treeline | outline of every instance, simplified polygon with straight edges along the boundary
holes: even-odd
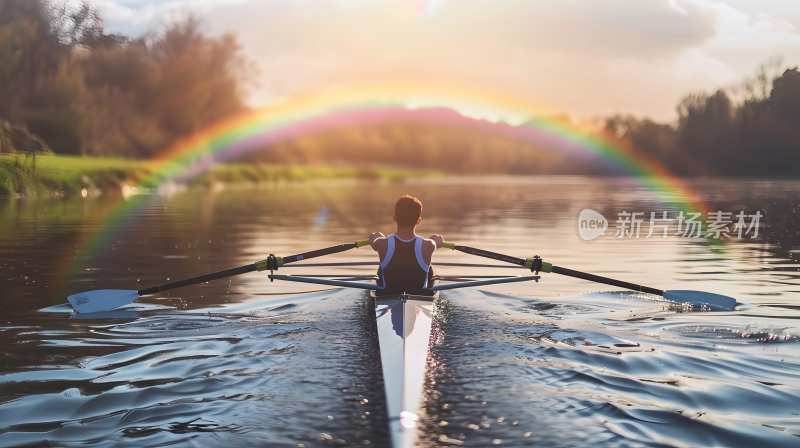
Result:
[[[207,124],[242,110],[241,86],[250,72],[233,37],[210,38],[204,35],[198,22],[191,18],[175,21],[162,33],[135,37],[105,34],[102,16],[87,0],[73,8],[66,1],[30,0],[0,0],[0,116],[11,123],[3,129],[22,126],[45,142],[57,153],[144,158],[160,152],[179,137]],[[5,132],[5,152],[11,151],[9,132]]]
[[[574,160],[561,153],[543,148],[529,143],[476,130],[412,123],[393,123],[335,130],[309,135],[273,145],[248,157],[248,161],[275,164],[335,164],[379,168],[407,168],[463,174],[603,174],[599,169]]]
[[[683,98],[677,106],[678,120],[677,124],[665,124],[629,116],[614,116],[605,121],[605,131],[613,138],[619,138],[636,149],[660,161],[674,173],[686,176],[710,175],[759,176],[800,176],[800,73],[796,67],[780,71],[778,60],[760,67],[755,76],[732,88],[719,90],[712,94],[692,94]]]

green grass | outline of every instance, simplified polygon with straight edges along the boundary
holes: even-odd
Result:
[[[94,189],[98,188],[106,192],[119,191],[123,184],[152,188],[157,185],[139,185],[145,182],[152,183],[152,175],[155,167],[151,162],[139,160],[57,155],[39,155],[35,157],[16,154],[0,154],[0,196],[4,196],[30,192],[49,193],[60,190],[68,194],[79,192],[84,188]],[[239,183],[300,182],[320,180],[350,179],[400,181],[411,178],[445,176],[439,172],[406,170],[402,169],[382,169],[330,166],[247,164],[221,164],[197,178],[190,180],[191,185],[211,185],[217,183],[235,184]]]
[[[115,158],[99,158],[72,156],[38,155],[36,157],[17,154],[1,154],[0,159],[0,195],[33,192],[53,192],[59,190],[70,193],[86,188],[114,189],[118,190],[123,183],[136,184],[148,175],[150,171],[145,162]]]
[[[229,183],[252,182],[301,181],[345,179],[380,180],[400,181],[410,178],[442,176],[442,173],[395,169],[379,169],[331,166],[285,165],[268,165],[227,164],[214,167],[209,173],[197,179],[195,183],[211,183],[216,182]]]

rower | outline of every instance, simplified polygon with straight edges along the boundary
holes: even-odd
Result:
[[[394,294],[430,295],[434,294],[428,288],[432,286],[433,269],[430,267],[433,253],[438,248],[443,247],[444,241],[443,236],[435,234],[426,239],[416,235],[416,227],[421,221],[422,204],[420,200],[414,197],[406,195],[397,200],[393,219],[397,224],[396,233],[386,236],[379,232],[371,234],[369,240],[371,247],[378,253],[381,262],[378,272],[378,279],[377,283],[386,289],[380,291],[381,295]]]

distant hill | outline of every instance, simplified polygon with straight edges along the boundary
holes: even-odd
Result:
[[[307,136],[270,146],[248,156],[245,160],[253,163],[290,164],[345,164],[351,166],[404,168],[433,170],[464,174],[599,174],[598,170],[559,153],[521,141],[475,130],[416,123],[394,123],[361,127],[345,128]]]

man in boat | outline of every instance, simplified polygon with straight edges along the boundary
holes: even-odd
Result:
[[[431,295],[428,289],[432,284],[433,271],[431,267],[432,256],[435,250],[442,247],[444,242],[443,237],[435,234],[426,239],[416,235],[415,231],[421,220],[422,205],[420,199],[407,195],[402,197],[397,201],[393,218],[397,225],[396,233],[386,236],[379,232],[371,234],[369,239],[371,247],[379,254],[381,263],[378,272],[378,279],[377,283],[385,288],[380,295],[405,293],[416,295]]]

